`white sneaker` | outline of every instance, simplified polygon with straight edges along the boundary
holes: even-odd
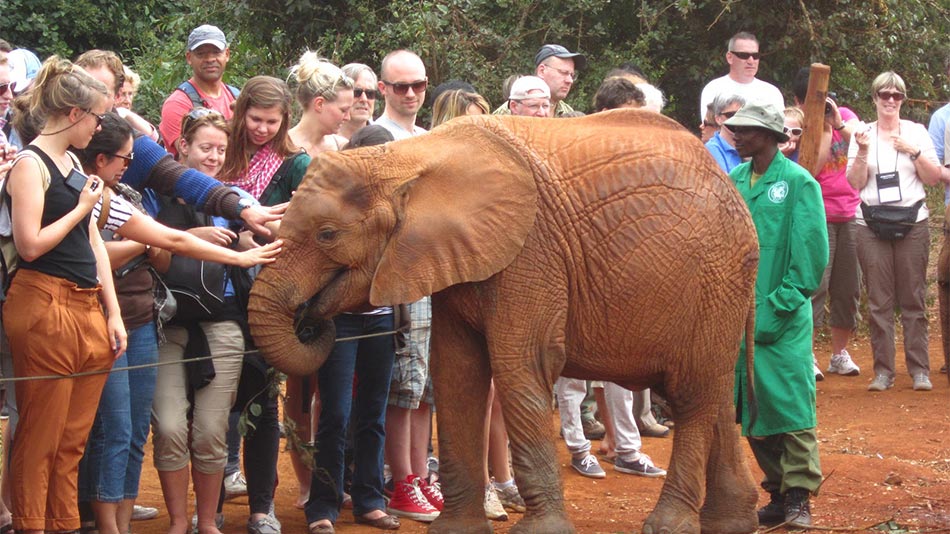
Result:
[[[824,375],[820,369],[818,365],[817,359],[813,352],[813,370],[815,377],[815,381],[824,381]]]
[[[850,355],[846,349],[844,349],[839,353],[831,356],[829,367],[828,367],[826,372],[847,376],[858,376],[860,373],[860,369],[853,361]]]
[[[484,509],[487,518],[491,520],[500,521],[507,521],[508,515],[503,506],[492,484],[488,484],[485,489]]]
[[[239,496],[247,494],[247,490],[246,479],[241,471],[237,471],[229,475],[224,478],[224,484],[226,499],[230,499]]]

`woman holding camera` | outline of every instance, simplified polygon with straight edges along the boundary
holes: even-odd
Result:
[[[95,176],[85,178],[68,148],[86,146],[100,127],[101,117],[111,104],[106,87],[70,62],[53,56],[42,65],[29,96],[29,108],[46,120],[39,137],[28,147],[31,156],[21,156],[10,171],[6,188],[11,204],[12,232],[21,262],[8,292],[3,320],[13,357],[15,376],[67,375],[84,371],[107,370],[126,349],[126,334],[120,314],[105,248],[90,214],[102,192],[102,182]],[[18,532],[71,531],[80,527],[77,505],[77,469],[107,375],[100,374],[59,380],[29,380],[15,383],[21,422],[12,459],[13,528]]]
[[[903,327],[906,364],[915,390],[928,391],[933,388],[929,379],[928,328],[926,313],[926,273],[930,243],[925,185],[936,185],[941,179],[941,171],[932,142],[924,125],[900,119],[901,104],[906,97],[905,83],[898,74],[888,71],[877,76],[871,86],[878,121],[854,132],[848,154],[847,180],[859,192],[861,203],[856,212],[858,260],[867,281],[871,338],[875,376],[868,387],[868,391],[883,391],[893,387],[895,374],[894,310],[899,307]]]

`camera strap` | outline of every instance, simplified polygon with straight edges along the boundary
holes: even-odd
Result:
[[[899,174],[897,170],[897,165],[900,152],[895,149],[895,163],[891,172],[882,172],[880,164],[880,135],[879,124],[875,125],[876,130],[875,143],[876,147],[875,154],[877,169],[877,173],[875,177],[880,205],[902,201]],[[898,125],[898,137],[900,134],[900,125]]]

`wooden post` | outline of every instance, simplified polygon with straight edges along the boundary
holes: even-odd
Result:
[[[803,134],[800,140],[799,155],[798,162],[814,176],[820,171],[817,167],[820,145],[824,127],[824,114],[828,85],[830,77],[830,66],[814,62],[810,67],[810,71],[808,89],[803,109],[805,118],[803,126]]]

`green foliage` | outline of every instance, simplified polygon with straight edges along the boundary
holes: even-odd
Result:
[[[377,68],[386,52],[403,47],[416,51],[424,59],[432,85],[455,78],[471,81],[493,104],[499,104],[502,82],[509,74],[534,72],[533,57],[541,43],[556,42],[587,54],[591,66],[578,79],[568,101],[576,108],[585,111],[605,72],[625,60],[639,64],[671,101],[666,113],[691,127],[697,120],[699,93],[706,82],[727,72],[724,56],[727,38],[743,29],[759,36],[763,53],[759,77],[786,89],[799,68],[818,61],[832,66],[831,88],[864,118],[873,117],[868,84],[879,71],[895,70],[905,78],[912,98],[904,106],[907,117],[924,123],[934,106],[926,101],[941,101],[950,90],[942,63],[948,52],[946,35],[950,34],[950,6],[943,0],[872,0],[857,7],[846,0],[566,0],[545,3],[532,0],[414,0],[394,3],[377,0],[182,0],[141,0],[135,3],[94,0],[8,0],[4,11],[25,15],[0,19],[0,36],[44,54],[55,52],[70,55],[93,46],[118,50],[144,78],[136,109],[155,121],[164,98],[189,74],[184,58],[184,43],[190,29],[202,23],[216,23],[231,39],[232,59],[227,70],[228,82],[238,85],[255,73],[283,76],[304,50],[313,48],[336,63],[361,62]]]

